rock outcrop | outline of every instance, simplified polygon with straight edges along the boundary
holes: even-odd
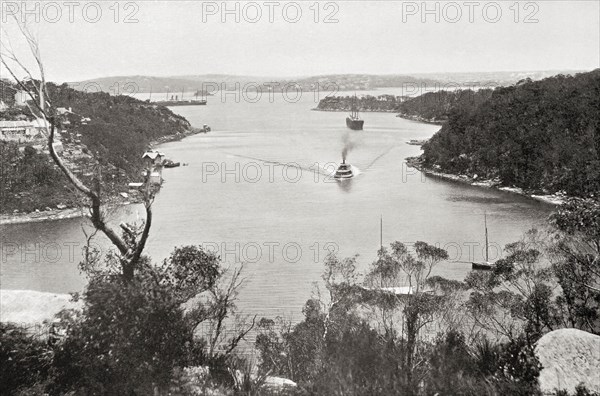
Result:
[[[575,329],[560,329],[544,335],[538,342],[535,349],[536,354],[543,367],[540,374],[539,381],[541,389],[544,393],[552,393],[556,390],[566,390],[573,394],[577,385],[581,383],[591,391],[600,392],[600,336]]]

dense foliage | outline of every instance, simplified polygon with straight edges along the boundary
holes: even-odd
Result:
[[[222,268],[219,257],[196,246],[183,246],[175,249],[171,256],[161,264],[152,264],[146,257],[140,265],[134,278],[128,282],[120,273],[118,262],[121,258],[113,254],[87,262],[82,267],[90,277],[86,290],[80,297],[83,301],[83,310],[64,310],[52,324],[47,338],[30,334],[25,328],[2,324],[0,328],[1,394],[77,394],[130,395],[168,394],[205,394],[201,393],[187,393],[183,390],[190,379],[190,373],[210,369],[211,377],[193,381],[195,387],[205,386],[211,389],[225,384],[232,389],[234,381],[228,369],[239,362],[232,354],[250,328],[239,330],[228,326],[228,316],[235,314],[235,290],[239,285],[239,270],[229,273]],[[201,325],[210,328],[210,332],[200,331]]]
[[[439,132],[423,147],[424,153],[422,159],[426,167],[439,167],[442,171],[499,180],[502,185],[519,187],[529,191],[549,193],[564,192],[573,196],[596,196],[600,190],[600,111],[600,69],[592,72],[569,76],[560,75],[539,81],[524,81],[514,86],[496,88],[488,100],[482,102],[476,101],[467,105],[458,104],[450,109],[447,121]]]
[[[64,154],[74,172],[86,182],[91,182],[91,176],[101,178],[104,194],[110,196],[125,189],[128,182],[139,181],[140,171],[144,165],[141,156],[151,143],[163,137],[181,134],[191,129],[189,122],[164,107],[153,105],[128,96],[112,96],[104,92],[93,93],[77,91],[65,85],[47,84],[48,96],[56,108],[72,109],[72,113],[58,115],[55,121],[65,150]],[[66,180],[47,154],[37,153],[33,146],[40,151],[45,150],[46,139],[38,139],[25,147],[12,142],[0,141],[0,211],[7,214],[16,210],[24,212],[54,208],[58,205],[75,206],[77,199],[66,186]],[[0,120],[32,119],[33,115],[28,107],[12,107],[0,112]]]
[[[82,135],[82,141],[96,158],[103,164],[109,163],[125,171],[129,174],[134,174],[142,165],[141,155],[148,147],[149,143],[167,135],[171,135],[184,132],[190,128],[189,122],[182,117],[162,106],[153,105],[125,95],[113,96],[105,92],[84,92],[75,90],[64,84],[59,86],[52,84],[48,84],[49,98],[55,107],[72,108],[74,115],[67,116],[70,124],[66,129],[73,133]],[[92,119],[88,122],[81,122],[83,117]]]
[[[483,89],[478,91],[468,90],[446,91],[430,92],[404,101],[398,105],[397,109],[401,117],[437,123],[442,123],[448,120],[451,109],[458,107],[465,109],[476,107],[485,101],[491,96],[492,90],[488,89]]]
[[[50,349],[46,343],[40,340],[26,329],[12,324],[0,323],[0,394],[5,395],[9,395],[15,393],[18,389],[31,387],[47,378],[51,365],[52,359]]]
[[[2,212],[22,211],[43,210],[47,207],[55,208],[58,204],[71,205],[77,201],[77,197],[68,184],[66,179],[48,155],[42,154],[30,146],[26,146],[22,152],[16,143],[0,141],[0,207]]]
[[[354,259],[339,260],[331,257],[326,260],[324,277],[328,293],[307,301],[303,311],[304,320],[293,326],[281,320],[262,319],[260,325],[261,331],[255,344],[261,354],[260,370],[293,379],[298,382],[301,394],[336,395],[429,395],[439,394],[460,395],[520,395],[527,396],[540,394],[537,383],[540,367],[531,344],[522,336],[503,343],[494,344],[484,337],[475,342],[467,342],[463,333],[455,329],[450,329],[434,338],[424,336],[425,327],[449,308],[445,301],[454,298],[449,288],[441,294],[427,292],[420,288],[433,283],[428,275],[432,266],[447,256],[443,250],[419,241],[416,246],[416,255],[411,254],[403,244],[396,242],[391,245],[389,254],[384,248],[367,276],[366,283],[356,283]],[[411,293],[391,293],[388,288],[398,284],[399,276],[411,276],[414,288]]]
[[[402,99],[403,98],[391,95],[381,95],[377,97],[370,95],[365,95],[360,97],[348,96],[328,96],[320,100],[317,109],[324,111],[350,111],[353,107],[360,111],[369,112],[393,112],[397,111]]]

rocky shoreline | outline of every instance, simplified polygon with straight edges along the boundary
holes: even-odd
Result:
[[[182,133],[171,135],[164,136],[150,143],[150,146],[153,148],[158,145],[166,143],[180,141],[187,137],[192,136],[198,134],[205,134],[209,132],[202,130],[204,129],[192,127],[191,129]]]
[[[368,113],[395,113],[398,111],[394,110],[374,110],[358,108],[359,112]],[[314,108],[310,109],[313,111],[330,112],[348,112],[350,111],[349,107],[348,109],[325,109]]]
[[[405,159],[408,166],[416,169],[428,176],[436,177],[445,180],[458,182],[480,187],[491,188],[520,195],[541,202],[552,205],[562,205],[568,197],[564,195],[556,194],[541,195],[528,193],[522,189],[517,187],[501,186],[497,180],[478,180],[472,177],[465,175],[460,175],[445,173],[424,166],[418,157],[409,157]]]
[[[421,116],[415,115],[411,115],[403,113],[401,113],[396,116],[397,117],[413,121],[419,122],[436,125],[443,125],[444,122],[442,121],[437,120],[433,119],[427,119]]]

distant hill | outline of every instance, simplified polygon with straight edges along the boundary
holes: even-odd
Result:
[[[220,87],[224,85],[228,91],[236,88],[236,83],[241,88],[250,83],[247,89],[252,90],[255,84],[264,86],[263,91],[268,90],[267,86],[274,82],[279,83],[279,87],[295,83],[300,85],[304,91],[314,90],[315,84],[319,84],[321,88],[337,87],[338,91],[352,91],[369,90],[388,87],[402,87],[408,84],[414,84],[419,87],[437,87],[441,89],[458,85],[458,88],[467,88],[477,86],[488,86],[492,87],[510,85],[527,78],[536,80],[562,73],[574,73],[571,71],[535,71],[531,72],[486,72],[464,73],[420,73],[383,75],[365,74],[334,74],[296,77],[250,76],[219,74],[209,74],[159,77],[137,75],[106,77],[87,80],[70,84],[73,88],[90,92],[99,91],[112,93],[155,92],[171,92],[175,94],[183,91],[192,92],[201,89],[203,84],[215,84]]]
[[[475,95],[471,101],[457,101],[448,111],[448,119],[439,131],[423,147],[424,152],[421,159],[425,168],[434,168],[444,172],[488,179],[497,179],[502,185],[518,187],[530,192],[541,193],[564,192],[573,196],[598,197],[600,190],[600,69],[571,76],[560,75],[538,81],[525,80],[513,86],[496,88],[487,99]]]
[[[462,72],[440,73],[415,73],[410,75],[420,78],[429,78],[440,82],[450,88],[453,83],[460,86],[456,88],[486,87],[491,88],[502,86],[512,85],[522,80],[529,79],[535,81],[561,74],[566,75],[571,75],[589,70],[549,70],[547,71],[508,71],[486,72]]]
[[[265,93],[271,87],[276,90],[280,90],[284,87],[298,84],[304,92],[314,91],[317,83],[321,89],[332,89],[336,88],[340,91],[373,89],[383,87],[401,87],[405,84],[414,84],[432,86],[440,82],[429,78],[420,78],[404,75],[391,75],[383,76],[363,74],[337,74],[292,78],[288,77],[284,78],[257,76],[241,76],[217,74],[206,74],[194,76],[157,77],[149,76],[125,76],[107,77],[83,81],[70,84],[74,88],[80,90],[109,92],[113,94],[131,92],[171,92],[175,94],[182,92],[192,92],[203,88],[203,83],[210,92],[223,87],[227,90],[242,89],[247,85],[246,89],[253,91],[258,84]]]

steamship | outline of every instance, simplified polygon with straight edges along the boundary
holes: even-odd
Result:
[[[165,106],[177,106],[204,105],[208,104],[206,99],[198,99],[198,95],[199,91],[196,92],[193,99],[183,100],[184,92],[182,89],[181,100],[178,95],[172,95],[169,99],[169,92],[167,92],[167,96],[166,100],[163,100],[152,102],[153,104]],[[151,98],[152,93],[150,93]]]
[[[351,111],[351,112],[348,117],[347,115],[346,122],[347,127],[353,130],[363,130],[364,120],[360,119],[356,102],[356,96],[355,94],[352,102]]]
[[[340,164],[334,175],[335,180],[336,179],[348,179],[354,177],[353,172],[350,164],[346,164],[345,159],[344,159],[342,163],[343,164]]]
[[[197,99],[197,98],[189,100],[182,100],[184,99],[179,100],[177,96],[175,98],[171,97],[170,99],[162,101],[158,101],[154,102],[153,103],[157,105],[168,106],[180,106],[201,105],[206,105],[208,100],[204,99]]]

